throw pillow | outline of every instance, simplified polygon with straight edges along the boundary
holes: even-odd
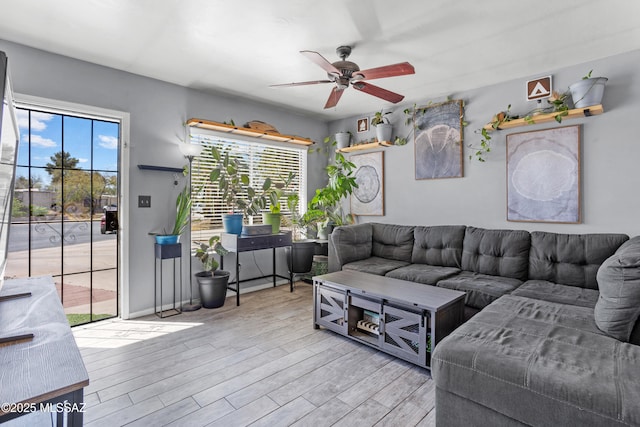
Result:
[[[631,333],[640,315],[640,235],[624,243],[616,252],[602,264],[598,270],[597,279],[600,295],[595,307],[594,315],[596,324],[600,330],[621,341],[629,341]]]

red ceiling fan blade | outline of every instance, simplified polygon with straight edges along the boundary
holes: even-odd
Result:
[[[333,75],[340,76],[340,71],[321,55],[317,52],[313,51],[300,51],[301,55],[302,54],[310,60],[318,65],[322,68],[328,73]]]
[[[352,83],[353,87],[358,90],[380,98],[393,103],[397,103],[403,100],[404,96],[390,91],[368,83],[359,81]]]
[[[415,73],[415,69],[411,64],[407,62],[390,65],[354,72],[354,77],[358,78],[361,74],[363,77],[359,80],[368,80],[389,77],[404,75],[413,74]]]
[[[285,84],[278,84],[268,86],[270,87],[289,87],[298,86],[309,85],[318,84],[329,83],[333,83],[333,81],[329,80],[319,80],[315,81],[297,82]]]
[[[344,91],[345,90],[337,87],[337,86],[332,89],[332,90],[328,99],[324,107],[325,109],[330,108],[336,106]]]

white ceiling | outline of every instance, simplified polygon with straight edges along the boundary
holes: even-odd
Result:
[[[300,54],[300,50],[317,51],[331,62],[338,60],[334,49],[345,44],[355,47],[349,59],[365,69],[406,61],[414,65],[417,74],[376,80],[372,83],[407,96],[402,103],[417,103],[510,79],[519,78],[640,48],[640,0],[538,0],[534,2],[507,0],[308,0],[2,0],[0,16],[0,38],[71,57],[209,92],[223,92],[289,108],[327,121],[393,106],[386,102],[349,87],[335,108],[323,110],[331,84],[282,88],[269,88],[273,84],[325,79],[327,73]]]

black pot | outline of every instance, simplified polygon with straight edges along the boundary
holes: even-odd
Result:
[[[296,241],[292,242],[292,263],[287,251],[287,255],[289,270],[293,273],[305,273],[311,270],[312,263],[316,248],[316,244],[314,240],[304,240],[300,241]],[[291,249],[287,248],[285,249],[288,251]]]
[[[228,271],[216,270],[213,277],[210,272],[203,271],[195,274],[198,282],[201,302],[204,308],[218,308],[223,306],[225,302],[228,282],[230,274]]]

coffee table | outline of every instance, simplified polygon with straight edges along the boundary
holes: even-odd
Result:
[[[430,369],[430,356],[437,343],[459,326],[463,322],[465,293],[443,288],[371,274],[346,270],[313,277],[314,328],[323,327],[423,367]]]

